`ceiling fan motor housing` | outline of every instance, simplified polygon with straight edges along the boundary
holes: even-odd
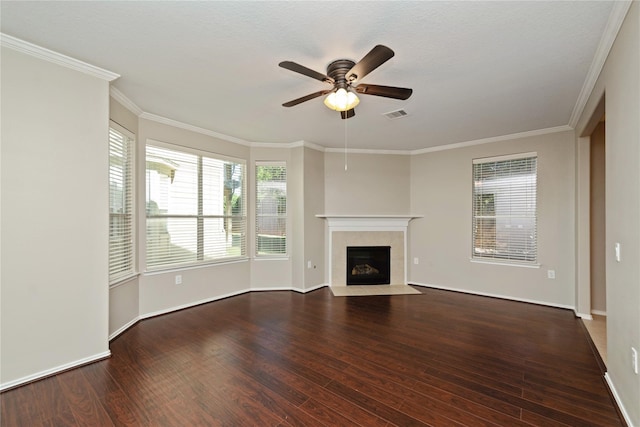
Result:
[[[355,62],[350,60],[345,59],[342,59],[331,62],[328,66],[327,69],[327,75],[335,81],[335,88],[338,89],[340,88],[347,89],[349,83],[346,77],[346,73],[354,67]]]

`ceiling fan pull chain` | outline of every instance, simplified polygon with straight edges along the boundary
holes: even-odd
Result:
[[[346,172],[348,168],[347,163],[347,145],[348,139],[347,128],[348,120],[344,120],[345,130],[345,147],[344,156],[345,168],[345,172]]]

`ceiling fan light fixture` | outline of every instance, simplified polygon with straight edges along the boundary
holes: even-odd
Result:
[[[329,109],[337,111],[347,111],[352,109],[358,105],[360,101],[356,94],[343,88],[339,88],[339,89],[331,93],[325,98],[324,103]]]

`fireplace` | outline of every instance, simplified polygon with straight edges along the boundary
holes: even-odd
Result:
[[[346,286],[347,273],[346,248],[360,246],[391,246],[390,284],[407,284],[407,260],[405,255],[407,251],[407,229],[410,220],[423,217],[419,215],[316,215],[317,217],[326,219],[328,228],[327,250],[328,267],[327,272],[330,286]]]
[[[346,285],[369,285],[390,284],[391,256],[390,257],[391,246],[348,246],[346,249],[347,253],[346,260]]]

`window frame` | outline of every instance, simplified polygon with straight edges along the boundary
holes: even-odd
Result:
[[[137,143],[135,134],[112,120],[109,121],[109,214],[109,287],[114,287],[139,275],[137,260],[137,227],[136,190],[136,155]],[[123,184],[123,191],[127,190],[130,194],[129,200],[130,212],[118,213],[112,212],[111,171],[111,158],[112,154],[111,145],[111,130],[120,134],[129,141],[127,165],[129,170],[130,184]],[[130,259],[124,262],[129,264],[129,268],[121,270],[116,274],[112,274],[111,270],[112,266],[112,236],[114,231],[112,225],[112,220],[115,215],[119,216],[128,215],[130,218],[130,233],[128,237],[130,241],[130,252],[122,257]]]
[[[254,213],[255,217],[254,228],[254,256],[258,259],[271,259],[275,258],[280,259],[289,257],[289,222],[290,224],[289,215],[288,179],[288,165],[286,161],[274,160],[268,161],[255,161],[254,168],[255,184]],[[285,213],[273,215],[259,215],[258,210],[260,205],[258,201],[259,194],[258,189],[259,182],[258,177],[258,168],[262,166],[273,166],[285,168]],[[284,220],[285,224],[284,231],[285,229],[285,249],[284,253],[259,253],[259,238],[258,219],[267,217],[275,218]]]
[[[241,207],[242,211],[240,215],[211,215],[202,213],[190,214],[160,214],[150,215],[145,210],[145,249],[144,260],[146,273],[155,273],[165,271],[199,267],[247,260],[247,236],[248,232],[247,203],[247,160],[208,151],[171,143],[164,142],[152,139],[147,139],[144,149],[145,165],[145,197],[144,202],[146,206],[148,195],[148,188],[147,147],[154,147],[169,150],[198,157],[198,163],[202,164],[203,158],[242,165],[242,179],[241,188],[242,200]],[[154,264],[149,264],[148,225],[149,217],[156,218],[172,218],[177,219],[196,218],[197,226],[197,249],[196,258],[200,258],[200,251],[203,244],[199,233],[203,228],[203,220],[208,219],[224,219],[229,218],[233,221],[239,219],[244,221],[243,229],[244,234],[241,238],[240,255],[208,259],[198,259],[186,262],[181,261],[168,263]],[[200,212],[204,192],[201,170],[197,177],[198,208]]]
[[[471,213],[472,219],[471,228],[471,261],[474,262],[539,268],[538,236],[538,152],[527,152],[493,157],[473,159],[472,165],[472,202]],[[513,186],[496,188],[492,191],[476,191],[482,184],[491,180],[476,181],[478,167],[489,163],[510,162],[517,162],[527,161],[534,171],[533,186],[531,190],[531,181],[521,185],[524,189],[512,191]],[[532,230],[533,248],[533,258],[530,257],[530,252],[526,251],[526,239],[521,236],[507,239],[512,246],[507,247],[507,251],[500,254],[495,252],[499,242],[499,231],[497,221],[510,224],[504,227],[511,229],[511,221],[518,220],[528,222]],[[479,254],[477,244],[479,238],[477,231],[479,220],[494,220],[493,253]],[[509,199],[506,203],[509,207],[509,214],[499,214],[497,205],[503,205],[502,201],[498,202],[498,192],[502,190],[507,191]],[[493,212],[489,214],[479,215],[477,207],[478,200],[489,201]],[[510,211],[523,209],[521,197],[525,197],[526,202],[524,210],[526,214],[514,214]],[[504,179],[519,176],[516,174],[498,175]],[[522,254],[517,254],[516,249],[523,250]],[[535,193],[531,199],[531,191]],[[534,207],[530,207],[532,199]],[[513,165],[509,164],[510,172]]]

